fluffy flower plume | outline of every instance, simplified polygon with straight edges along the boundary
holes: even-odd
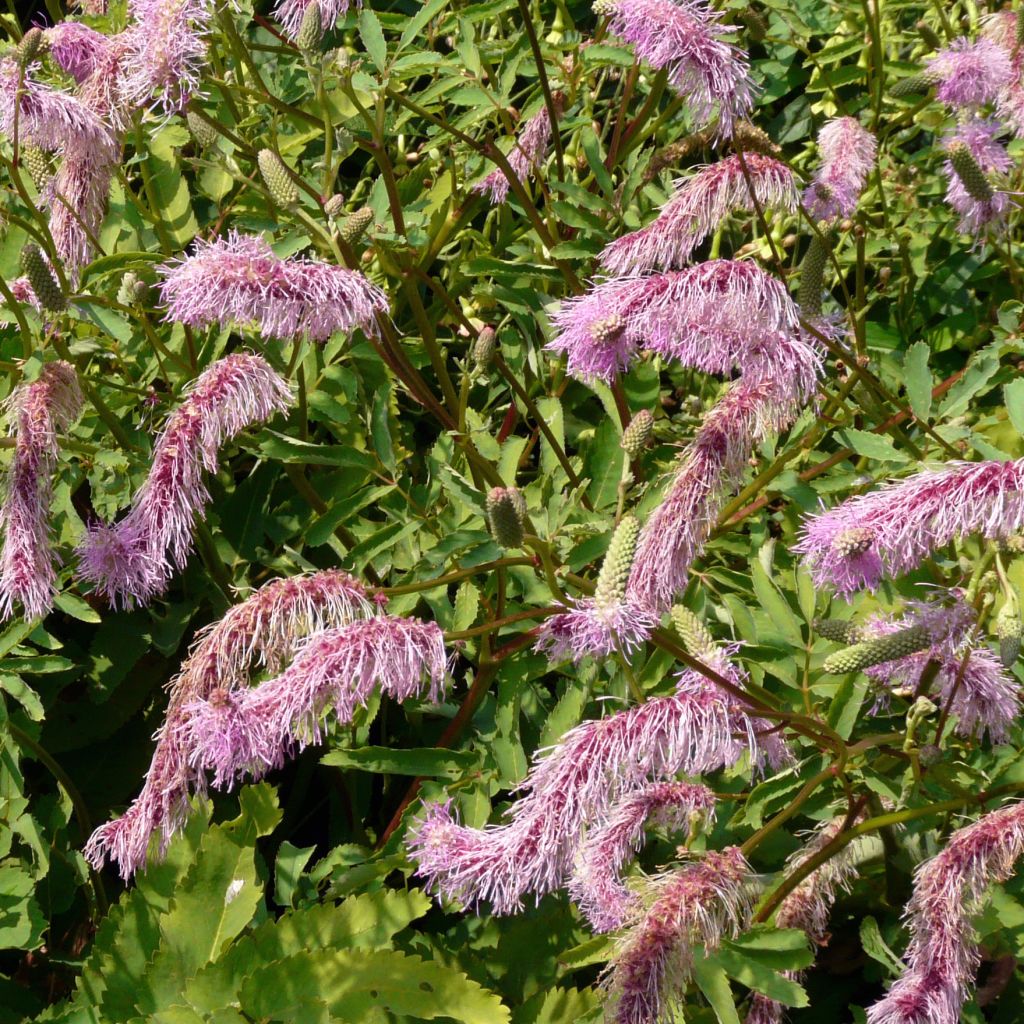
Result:
[[[0,514],[4,537],[3,551],[0,555],[0,619],[12,616],[15,603],[20,602],[28,619],[44,616],[51,608],[56,592],[56,575],[50,543],[49,513],[52,496],[52,479],[59,453],[56,433],[68,428],[81,412],[82,398],[74,368],[66,362],[56,361],[45,365],[36,381],[18,386],[8,399],[7,410],[12,420],[11,431],[16,437],[13,461],[8,474],[6,495]]]
[[[866,674],[878,682],[908,695],[919,694],[924,684],[956,717],[956,731],[965,737],[986,729],[994,742],[1003,742],[1020,710],[1017,683],[1003,668],[998,658],[983,642],[973,607],[957,594],[953,603],[909,601],[905,614],[895,618],[876,616],[869,619],[862,631],[866,638],[885,636],[915,626],[923,627],[928,634],[931,646],[903,657],[867,668]]]
[[[116,606],[144,605],[162,591],[175,570],[183,568],[192,549],[195,521],[210,497],[203,480],[203,472],[216,472],[220,447],[246,428],[288,408],[292,401],[289,386],[262,357],[251,354],[232,354],[211,365],[195,381],[157,439],[147,480],[134,498],[130,513],[114,525],[94,524],[80,546],[80,575]]]
[[[654,782],[671,780],[678,774],[699,775],[736,763],[748,750],[752,765],[785,763],[790,755],[784,743],[763,720],[751,716],[741,703],[702,675],[686,670],[679,679],[676,693],[574,728],[534,764],[504,824],[477,830],[459,825],[448,802],[429,804],[413,827],[407,844],[419,872],[440,895],[472,904],[490,901],[494,914],[514,913],[521,908],[524,895],[541,896],[567,884],[585,831],[602,825],[617,802]],[[738,685],[743,677],[721,651],[712,666]]]
[[[713,260],[685,270],[611,280],[563,302],[551,318],[558,331],[546,348],[567,354],[567,371],[580,379],[610,381],[618,371],[626,370],[641,348],[706,372],[725,375],[740,365],[747,376],[762,374],[801,380],[813,388],[818,372],[817,357],[807,345],[786,345],[783,340],[799,336],[799,311],[782,284],[749,261]]]
[[[874,165],[877,145],[874,136],[851,117],[841,117],[829,121],[821,130],[817,138],[820,166],[811,185],[805,190],[803,201],[809,213],[818,220],[828,221],[840,216],[852,216],[868,175]]]
[[[669,1005],[684,992],[693,964],[693,946],[701,945],[708,952],[713,952],[724,937],[737,935],[748,925],[750,913],[748,890],[749,869],[738,847],[729,847],[722,851],[709,851],[701,860],[649,880],[643,896],[648,904],[618,945],[604,981],[610,998],[605,1018],[615,1024],[647,1024],[674,1019]]]
[[[50,228],[55,248],[71,279],[76,280],[79,271],[89,263],[95,248],[94,241],[98,234],[105,215],[111,182],[116,170],[116,157],[103,153],[75,151],[65,153],[64,159],[47,189],[46,199],[50,207]]]
[[[190,795],[206,793],[206,776],[192,765],[189,750],[182,746],[184,707],[218,692],[232,693],[248,686],[251,673],[258,668],[275,674],[292,657],[302,636],[339,627],[373,613],[362,586],[347,574],[336,570],[270,581],[232,609],[219,621],[200,633],[178,675],[169,683],[170,697],[164,723],[156,734],[156,749],[141,792],[122,817],[109,822],[94,831],[85,848],[86,857],[98,870],[107,859],[117,863],[125,880],[146,863],[150,837],[159,835],[161,857],[172,836],[182,827],[190,812]]]
[[[1003,83],[997,99],[997,112],[1000,118],[1007,123],[1018,137],[1024,136],[1024,48],[1017,46],[1018,29],[1017,25],[1018,13],[1012,10],[1005,9],[984,17],[982,24],[984,36],[997,44],[1010,61],[1010,71]]]
[[[625,798],[613,808],[606,823],[594,830],[580,850],[575,870],[568,889],[570,895],[597,933],[620,928],[638,902],[637,898],[621,880],[623,868],[643,844],[645,827],[651,819],[674,832],[687,829],[693,817],[713,823],[715,801],[713,793],[703,785],[684,782],[664,782],[653,784]]]
[[[524,182],[530,178],[544,160],[551,146],[552,128],[548,108],[544,106],[521,126],[512,149],[507,155],[509,165],[519,180]],[[503,171],[498,168],[472,187],[472,191],[488,195],[493,205],[503,203],[507,199],[510,185]]]
[[[959,215],[958,231],[966,234],[977,235],[987,228],[997,228],[1004,223],[1011,207],[1010,198],[1005,192],[989,187],[984,198],[971,194],[961,177],[955,170],[952,160],[947,160],[944,165],[948,183],[945,199]],[[983,175],[1005,174],[1013,163],[1004,145],[998,138],[1003,128],[995,118],[973,118],[958,125],[943,142],[947,151],[958,145],[965,145]]]
[[[306,10],[315,3],[319,6],[323,27],[325,31],[333,27],[339,17],[348,11],[350,5],[349,0],[280,0],[274,11],[275,16],[282,25],[288,37],[294,41],[298,35]]]
[[[978,532],[987,538],[1006,538],[1024,528],[1024,460],[970,463],[952,462],[940,469],[926,470],[903,480],[891,481],[875,491],[852,498],[805,521],[796,551],[802,554],[817,586],[830,585],[845,596],[863,588],[874,589],[884,577],[897,577],[917,567],[922,560],[955,538]]]
[[[936,84],[936,96],[942,102],[954,108],[973,108],[996,102],[1011,73],[1010,57],[998,44],[989,38],[983,37],[973,42],[966,38],[957,39],[936,54],[928,63],[926,73]]]
[[[719,227],[728,214],[734,211],[754,211],[758,205],[762,209],[792,211],[796,208],[797,192],[792,173],[783,163],[769,156],[748,153],[729,156],[676,183],[674,194],[661,209],[655,221],[643,229],[624,235],[607,245],[601,255],[601,265],[612,272],[622,275],[676,267],[687,262],[698,245]],[[749,180],[743,173],[745,163]]]
[[[747,115],[753,104],[754,91],[745,55],[727,39],[734,30],[721,23],[721,16],[703,0],[596,0],[594,10],[609,17],[609,30],[632,45],[637,55],[656,68],[666,70],[672,86],[686,101],[695,121],[706,124],[717,111],[717,135],[721,138],[729,137],[737,120]]]
[[[375,316],[388,312],[386,295],[358,272],[303,258],[278,259],[264,238],[233,233],[210,242],[197,241],[193,254],[162,266],[161,297],[167,308],[166,318],[200,328],[216,322],[224,326],[234,323],[259,327],[262,336],[289,339],[303,333],[317,341],[325,341],[336,331],[348,333],[357,328],[371,335],[376,332]]]
[[[188,751],[192,765],[199,771],[212,773],[212,784],[218,788],[229,788],[244,777],[260,778],[269,770],[282,765],[295,750],[320,741],[325,713],[332,707],[337,722],[349,723],[357,710],[365,705],[376,688],[399,702],[425,693],[434,703],[441,699],[445,686],[447,661],[442,632],[436,624],[404,618],[381,616],[356,621],[312,635],[298,646],[293,662],[279,675],[255,687],[230,690],[221,687],[184,705],[179,726],[179,746]]]
[[[853,855],[854,847],[850,844],[811,873],[784,898],[776,913],[774,923],[779,929],[796,928],[803,930],[815,946],[825,946],[829,939],[828,923],[832,907],[839,891],[847,891],[858,872]],[[845,814],[822,823],[809,837],[807,843],[787,858],[784,876],[792,874],[826,846],[842,831],[847,818]],[[745,1024],[781,1024],[784,1017],[784,1005],[760,993],[754,993]],[[784,971],[784,976],[794,981],[800,981],[804,971]]]
[[[45,31],[44,35],[49,45],[51,58],[79,84],[83,83],[109,55],[112,45],[109,37],[79,22],[63,21]]]
[[[972,919],[979,911],[988,886],[1008,880],[1015,863],[1024,851],[1024,804],[1019,803],[990,813],[952,834],[944,850],[917,869],[914,892],[906,913],[911,939],[905,955],[907,968],[883,999],[868,1009],[868,1024],[957,1024],[980,959]]]

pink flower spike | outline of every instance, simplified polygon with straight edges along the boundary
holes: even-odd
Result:
[[[818,136],[820,167],[811,185],[805,190],[803,202],[811,216],[822,221],[830,221],[840,216],[849,217],[853,214],[867,178],[875,163],[877,144],[874,136],[851,117],[841,117],[829,121],[821,130]]]
[[[156,441],[149,476],[135,497],[129,514],[114,526],[93,525],[79,547],[79,575],[116,606],[144,605],[164,590],[174,570],[183,568],[192,549],[195,521],[210,498],[202,478],[204,472],[216,472],[220,447],[247,428],[287,409],[293,400],[289,386],[262,357],[252,354],[232,354],[211,365],[194,382]]]
[[[685,782],[662,782],[653,784],[625,798],[613,808],[606,822],[590,834],[580,851],[568,892],[595,931],[604,932],[620,928],[638,901],[621,880],[622,869],[643,843],[645,826],[651,818],[674,832],[688,828],[693,817],[701,818],[707,826],[714,822],[715,797],[706,786]]]
[[[1017,137],[1024,137],[1024,48],[1017,45],[1017,12],[1006,9],[985,16],[982,20],[982,30],[986,39],[990,39],[999,46],[1010,61],[1010,71],[997,98],[997,114],[1012,130]]]
[[[541,626],[535,650],[546,653],[554,663],[570,657],[577,663],[587,656],[602,658],[617,650],[627,654],[632,653],[644,643],[658,623],[658,616],[638,603],[626,601],[617,602],[606,607],[600,606],[592,599],[585,599],[576,602],[569,610],[549,617]]]
[[[436,704],[445,693],[448,664],[442,632],[436,624],[384,615],[355,621],[314,634],[297,646],[294,661],[279,675],[255,687],[227,692],[219,690],[186,704],[182,710],[180,744],[196,770],[213,772],[213,786],[226,789],[246,777],[261,778],[267,771],[284,763],[295,749],[321,742],[324,716],[331,707],[338,723],[350,723],[357,710],[365,705],[377,687],[398,702],[423,695]]]
[[[349,0],[279,0],[273,14],[282,25],[288,38],[295,42],[305,13],[313,3],[317,3],[320,9],[323,28],[325,32],[333,28],[339,17],[348,11],[350,4]]]
[[[80,22],[64,21],[44,31],[44,36],[50,47],[49,52],[53,60],[79,84],[85,81],[93,72],[99,63],[109,54],[112,45],[109,37]]]
[[[509,166],[520,181],[524,183],[532,177],[546,157],[551,145],[552,127],[547,107],[544,106],[521,126],[512,149],[507,155]],[[509,181],[499,167],[474,185],[471,191],[489,196],[491,203],[497,205],[506,201],[510,187]]]
[[[894,983],[885,997],[868,1009],[868,1024],[957,1024],[980,960],[974,929],[973,917],[980,911],[986,891],[992,884],[1004,882],[1013,874],[1014,865],[1024,851],[1024,803],[1018,803],[990,813],[953,833],[942,851],[917,869],[913,896],[905,912],[911,940],[905,954],[906,972]]]
[[[47,363],[35,382],[21,384],[13,391],[6,404],[16,438],[13,460],[8,474],[6,495],[0,513],[4,539],[0,562],[0,620],[13,616],[15,604],[21,603],[26,619],[42,618],[50,611],[57,592],[53,553],[51,547],[50,505],[52,498],[52,479],[60,452],[56,433],[68,428],[80,414],[83,400],[74,368],[65,361]]]
[[[944,166],[948,183],[945,199],[960,216],[958,230],[964,234],[979,236],[987,229],[992,230],[1003,227],[1011,207],[1009,195],[993,187],[991,199],[978,199],[970,195],[959,176],[955,172],[951,160],[946,160]],[[973,118],[958,125],[944,141],[944,148],[948,149],[957,144],[966,145],[981,171],[987,176],[991,174],[1002,175],[1011,169],[1012,161],[1004,145],[998,138],[1003,129],[995,118]]]
[[[335,332],[349,333],[358,328],[370,335],[377,334],[376,316],[388,313],[386,294],[358,272],[303,258],[278,259],[264,238],[231,232],[228,237],[208,242],[198,241],[193,254],[158,268],[164,279],[160,287],[162,301],[167,307],[166,320],[175,320],[200,329],[213,323],[254,325],[263,336],[288,340],[302,333],[317,341],[325,341]]]
[[[975,108],[995,102],[1011,78],[1011,64],[1009,56],[997,43],[985,37],[972,42],[966,38],[959,38],[937,53],[928,63],[926,74],[937,83],[936,98],[953,108]]]
[[[728,847],[722,851],[709,851],[703,858],[670,873],[659,875],[647,881],[644,894],[648,905],[622,937],[604,979],[609,1002],[605,1018],[615,1024],[653,1024],[674,1019],[670,1006],[684,991],[693,966],[693,948],[699,945],[712,954],[723,938],[738,935],[750,920],[749,869],[739,847]]]
[[[173,835],[182,827],[190,813],[190,795],[206,793],[206,777],[190,763],[190,750],[182,746],[184,708],[195,701],[208,700],[215,692],[226,697],[248,688],[250,674],[258,669],[276,674],[294,653],[302,636],[341,626],[374,613],[363,587],[348,574],[334,569],[307,575],[273,580],[230,609],[224,617],[198,634],[178,675],[169,684],[170,697],[164,723],[156,734],[156,748],[141,792],[122,817],[106,823],[94,832],[83,851],[91,864],[99,870],[107,859],[118,864],[121,876],[127,879],[146,863],[151,836],[159,835],[161,857]]]
[[[633,46],[637,56],[656,68],[667,70],[670,84],[684,98],[695,121],[705,125],[717,111],[717,138],[728,138],[736,121],[749,113],[753,105],[754,91],[745,54],[727,40],[734,30],[722,24],[720,15],[703,0],[596,0],[594,12],[609,16],[608,30]]]
[[[47,188],[45,198],[50,208],[50,228],[56,251],[73,283],[77,281],[79,271],[89,263],[95,249],[94,240],[98,235],[105,215],[111,184],[117,165],[116,159],[105,154],[76,149],[65,153],[62,163]]]
[[[781,162],[771,157],[754,153],[729,156],[676,183],[675,192],[661,209],[655,221],[647,227],[620,237],[606,246],[600,257],[602,266],[614,274],[624,275],[676,267],[689,261],[695,248],[720,226],[729,213],[736,211],[755,211],[757,205],[763,210],[794,211],[797,203],[797,191],[792,172]],[[749,185],[743,171],[744,162],[750,181]]]
[[[874,589],[884,577],[895,578],[916,568],[921,561],[956,538],[976,533],[990,539],[1006,538],[1024,528],[1024,460],[969,463],[953,461],[938,469],[929,469],[902,480],[892,481],[869,493],[854,497],[833,508],[806,519],[795,551],[802,554],[816,586],[830,585],[843,596],[861,589]]]

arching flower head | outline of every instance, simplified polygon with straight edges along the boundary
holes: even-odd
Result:
[[[985,38],[994,41],[1009,59],[1010,71],[997,98],[997,114],[1002,121],[1007,124],[1017,137],[1024,135],[1024,48],[1017,46],[1018,30],[1017,24],[1018,12],[1008,9],[1004,9],[985,16],[982,20],[982,30]]]
[[[943,164],[948,183],[945,199],[960,216],[958,230],[963,234],[978,235],[987,229],[996,229],[1003,225],[1011,208],[1010,197],[986,181],[981,184],[981,194],[972,194],[969,171],[967,180],[957,171],[952,151],[958,146],[966,147],[976,166],[972,173],[980,172],[987,178],[991,174],[1002,175],[1011,169],[1012,161],[1004,145],[998,137],[1002,132],[1002,126],[997,119],[976,117],[959,124],[944,140],[944,147],[951,157]]]
[[[936,84],[936,98],[954,108],[975,108],[996,102],[1011,76],[1010,57],[996,42],[984,36],[974,41],[964,38],[956,39],[929,60],[926,73]]]
[[[811,216],[823,221],[830,221],[839,216],[849,217],[855,212],[859,195],[874,164],[877,146],[874,136],[860,125],[855,118],[841,117],[828,121],[817,136],[820,166],[811,185],[805,190],[803,202]]]
[[[83,83],[109,53],[112,45],[110,37],[93,29],[81,22],[63,21],[45,30],[44,36],[49,46],[49,53],[52,59],[79,84]]]

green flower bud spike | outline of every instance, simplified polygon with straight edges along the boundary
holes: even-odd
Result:
[[[822,295],[824,288],[824,273],[831,247],[821,236],[815,235],[811,240],[801,265],[801,276],[797,300],[800,307],[808,314],[816,315],[822,313]]]
[[[932,72],[923,71],[899,80],[889,90],[891,96],[898,98],[914,95],[926,95],[937,80]]]
[[[67,301],[57,279],[39,247],[31,242],[21,250],[21,264],[23,272],[28,279],[33,291],[45,310],[53,312],[61,312],[67,308]]]
[[[149,291],[149,286],[134,273],[129,271],[123,277],[118,291],[117,298],[118,303],[129,306],[141,304],[147,296]]]
[[[594,594],[595,606],[599,609],[606,609],[621,603],[625,595],[625,591],[633,561],[640,528],[638,520],[633,515],[627,515],[620,522],[613,535],[599,573]]]
[[[323,209],[328,216],[335,219],[344,213],[344,196],[340,193],[336,193],[329,197],[324,203]]]
[[[624,431],[620,442],[621,446],[631,461],[637,459],[648,443],[652,433],[654,422],[654,418],[650,411],[642,408],[632,419]]]
[[[203,148],[210,148],[215,145],[219,137],[218,133],[209,123],[192,111],[187,111],[186,116],[186,122],[189,131],[196,144]]]
[[[298,189],[281,159],[273,150],[266,148],[260,151],[257,158],[258,166],[266,187],[274,201],[281,206],[286,207],[298,202]]]
[[[731,141],[733,148],[745,152],[753,152],[769,156],[779,156],[780,149],[762,129],[747,121],[742,121],[735,125]]]
[[[296,44],[301,53],[308,55],[318,51],[324,35],[321,10],[319,3],[311,3],[305,10],[296,39]]]
[[[340,228],[340,237],[350,245],[356,244],[372,222],[374,215],[372,210],[368,207],[364,207],[349,215]]]
[[[996,617],[995,626],[996,635],[999,641],[1000,660],[1005,668],[1011,668],[1018,660],[1024,635],[1024,625],[1022,621],[1019,604],[1015,602],[1006,601],[1003,605]]]
[[[831,619],[815,620],[814,628],[818,635],[831,641],[849,645],[862,641],[862,634],[860,629],[854,622]]]
[[[888,635],[861,642],[831,655],[824,661],[823,669],[830,674],[843,674],[856,671],[915,653],[931,646],[931,637],[928,630],[919,625],[910,627]]]
[[[701,657],[713,650],[714,646],[713,638],[702,621],[690,610],[681,605],[675,605],[671,611],[671,619],[674,627],[688,653],[695,657]]]
[[[486,503],[487,520],[492,534],[500,546],[507,549],[521,547],[525,536],[524,523],[526,512],[525,500],[518,488],[508,488],[496,487],[489,492]]]
[[[24,166],[37,190],[41,192],[53,177],[53,170],[46,154],[36,146],[26,144],[21,147],[20,154],[20,162]]]
[[[952,167],[970,197],[979,202],[991,202],[994,197],[992,188],[969,148],[963,141],[956,140],[949,146],[948,153]]]
[[[915,26],[920,37],[925,44],[932,50],[937,50],[941,49],[943,45],[942,41],[936,32],[928,23],[923,20],[918,20]]]
[[[49,47],[42,30],[36,26],[25,32],[15,51],[15,61],[20,70],[25,70],[29,64],[46,53]]]
[[[497,335],[492,326],[483,326],[473,344],[472,351],[473,362],[476,370],[482,372],[488,369],[493,360],[497,345]]]

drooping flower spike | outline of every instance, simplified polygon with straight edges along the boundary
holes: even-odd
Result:
[[[183,568],[192,549],[195,522],[210,497],[203,480],[203,472],[216,472],[220,447],[245,429],[287,409],[293,400],[289,386],[262,357],[252,354],[232,354],[211,365],[195,380],[155,443],[150,472],[141,490],[134,497],[130,513],[114,525],[93,524],[79,547],[79,575],[116,606],[144,605],[162,592],[175,570]]]
[[[109,37],[80,22],[63,21],[44,31],[44,36],[49,46],[49,54],[59,67],[73,77],[78,84],[83,83],[109,54],[113,45]]]
[[[16,604],[21,604],[26,618],[31,619],[47,615],[57,593],[54,554],[51,548],[50,506],[52,498],[52,480],[59,454],[57,434],[71,425],[80,413],[83,400],[74,368],[66,362],[58,361],[45,364],[37,380],[19,385],[12,393],[6,404],[15,440],[14,456],[7,476],[6,492],[0,514],[0,525],[3,531],[3,548],[0,554],[0,620],[13,615]]]
[[[517,134],[514,146],[507,155],[509,166],[519,180],[524,182],[530,179],[544,160],[551,146],[552,127],[548,108],[544,106],[523,124]],[[506,201],[511,186],[504,172],[499,167],[473,186],[472,191],[488,195],[492,204],[500,204]],[[555,101],[560,103],[561,97]]]
[[[1011,63],[1008,54],[994,41],[984,36],[974,41],[964,38],[957,39],[937,53],[928,63],[925,74],[936,86],[936,99],[954,108],[975,108],[995,103],[1011,76]]]
[[[944,141],[944,147],[948,155],[944,168],[948,183],[945,199],[959,215],[958,230],[962,233],[978,236],[986,230],[998,229],[1004,224],[1011,208],[1010,198],[1005,192],[995,188],[989,180],[989,175],[1002,175],[1011,169],[1012,161],[1004,145],[998,138],[1003,129],[999,121],[992,118],[973,118],[959,124]]]
[[[976,462],[952,462],[941,468],[925,470],[903,480],[891,481],[874,491],[857,496],[805,520],[800,541],[793,549],[802,555],[817,587],[828,585],[842,595],[877,587],[883,578],[896,578],[916,568],[922,561],[953,540],[976,532],[989,539],[1008,537],[1024,528],[1024,460]]]
[[[274,11],[274,15],[282,25],[289,39],[296,41],[307,10],[315,3],[319,6],[323,29],[328,30],[333,27],[339,17],[348,11],[350,4],[349,0],[279,0]]]
[[[736,121],[746,116],[753,106],[754,91],[745,54],[728,40],[735,30],[722,23],[721,16],[703,0],[597,0],[593,5],[595,12],[609,17],[609,30],[633,46],[637,56],[656,68],[667,70],[669,83],[684,99],[698,127],[704,125],[717,112],[716,136],[724,139],[731,135]]]
[[[875,137],[851,117],[840,117],[827,122],[818,135],[818,146],[820,166],[811,185],[805,190],[803,201],[810,215],[821,221],[830,221],[840,216],[849,217],[855,211],[858,199],[875,161],[877,145]]]
[[[731,155],[677,182],[674,193],[661,209],[655,221],[646,227],[620,237],[607,245],[600,256],[602,267],[618,275],[636,274],[658,269],[672,269],[688,262],[697,246],[720,226],[729,213],[736,211],[755,211],[757,205],[763,210],[794,211],[797,201],[797,191],[792,173],[787,166],[772,157],[751,152]]]
[[[715,797],[706,786],[684,782],[659,782],[626,797],[611,810],[606,823],[593,830],[580,850],[568,891],[596,933],[620,928],[638,904],[638,898],[624,883],[621,877],[623,869],[643,843],[645,826],[653,820],[674,832],[687,832],[695,818],[708,825],[713,824]]]
[[[710,851],[697,861],[649,880],[642,895],[648,909],[638,912],[632,925],[619,942],[604,979],[608,1000],[606,1019],[617,1024],[654,1024],[675,1019],[671,1006],[684,992],[692,971],[694,947],[701,946],[708,953],[713,953],[723,938],[737,935],[750,923],[750,871],[739,847],[728,847],[722,851]]]
[[[303,258],[278,259],[264,238],[233,233],[210,242],[198,241],[192,254],[158,268],[164,279],[160,286],[162,302],[167,306],[166,318],[200,328],[214,323],[256,326],[264,337],[287,339],[304,334],[317,341],[325,341],[336,331],[349,333],[358,327],[368,334],[376,334],[376,316],[388,313],[387,299],[383,291],[358,272]]]
[[[1024,852],[1024,803],[1018,803],[990,813],[953,833],[942,851],[917,869],[913,896],[907,908],[906,919],[912,937],[905,954],[906,970],[894,983],[885,997],[868,1009],[868,1024],[957,1024],[980,960],[973,921],[991,884],[1004,882],[1013,874],[1014,864]]]
[[[372,614],[373,609],[362,586],[345,572],[330,570],[308,575],[272,580],[230,610],[223,618],[199,634],[178,675],[169,684],[170,697],[164,723],[156,734],[156,746],[143,788],[122,817],[106,823],[95,831],[86,845],[85,855],[97,870],[107,859],[117,863],[125,880],[146,863],[150,839],[159,836],[159,856],[190,814],[190,796],[206,793],[206,776],[192,764],[191,751],[182,745],[184,708],[217,692],[231,694],[247,686],[252,671],[279,672],[294,653],[301,638],[325,629],[333,629]]]
[[[330,709],[336,722],[347,724],[377,689],[400,702],[423,694],[434,703],[442,698],[446,683],[448,663],[441,629],[433,623],[384,615],[355,621],[314,634],[297,646],[294,661],[279,675],[255,687],[227,690],[220,688],[185,705],[178,725],[180,746],[189,752],[190,763],[199,771],[211,773],[214,787],[228,788],[245,778],[259,779],[268,771],[282,765],[296,751],[321,741],[325,716]]]
[[[1003,9],[982,18],[982,29],[985,37],[995,42],[1009,59],[1010,70],[999,93],[997,101],[997,113],[1000,119],[1008,125],[1017,137],[1024,136],[1024,47],[1018,46],[1018,12],[1008,9]]]

